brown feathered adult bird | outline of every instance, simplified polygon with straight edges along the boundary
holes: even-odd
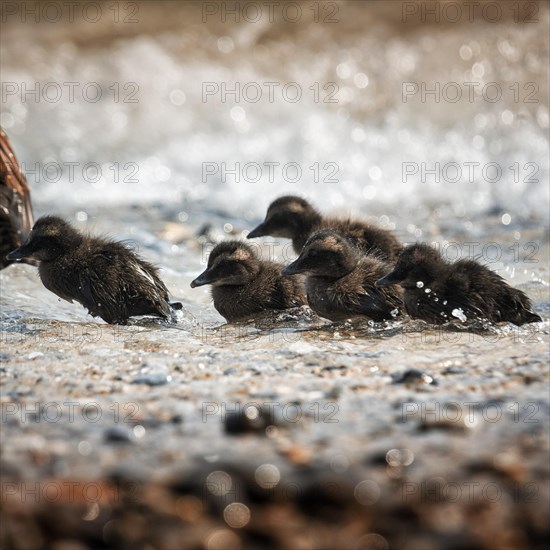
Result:
[[[298,254],[302,251],[305,243],[314,232],[323,229],[334,229],[344,236],[355,246],[365,253],[371,254],[386,260],[394,260],[403,247],[391,232],[376,226],[359,220],[345,219],[324,216],[320,213],[307,201],[297,196],[290,195],[281,197],[272,202],[268,208],[265,220],[248,234],[249,239],[264,236],[282,237],[291,239],[294,251]]]
[[[503,278],[486,267],[472,260],[466,259],[452,263],[447,261],[433,248],[425,244],[417,244],[406,247],[400,256],[393,270],[377,281],[377,286],[398,285],[404,288],[404,299],[407,312],[414,318],[418,318],[430,323],[441,324],[450,321],[489,320],[495,323],[505,321],[518,325],[541,321],[541,317],[532,311],[532,303],[525,293],[508,285]]]
[[[19,164],[4,130],[0,128],[0,270],[14,262],[6,258],[7,254],[19,246],[27,239],[33,224],[33,214],[29,186]],[[31,260],[26,263],[35,263]]]
[[[310,306],[319,316],[335,321],[342,321],[353,318],[362,317],[377,321],[387,320],[399,317],[402,307],[401,288],[394,286],[382,289],[375,286],[375,282],[389,269],[390,265],[374,256],[362,254],[342,235],[332,229],[323,229],[313,234],[306,243],[299,257],[283,271],[284,276],[305,273],[307,297]]]
[[[257,255],[252,247],[241,241],[232,240],[219,243],[211,252],[208,261],[207,269],[190,284],[192,288],[208,284],[212,285],[212,295],[215,309],[230,322],[241,320],[267,310],[281,310],[306,304],[302,277],[285,277],[281,275],[283,265],[269,261],[262,261]]]
[[[170,304],[168,300],[168,292],[155,267],[138,256],[125,244],[104,238],[83,235],[62,218],[51,216],[46,216],[38,219],[31,232],[28,242],[8,255],[9,260],[32,258],[39,262],[39,275],[44,286],[61,298],[70,302],[76,301],[83,305],[91,315],[112,324],[125,324],[131,316],[150,315],[170,319],[174,309],[181,309],[181,303]]]

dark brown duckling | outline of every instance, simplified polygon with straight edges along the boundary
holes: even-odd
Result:
[[[299,255],[308,239],[315,231],[326,228],[334,229],[346,237],[363,252],[375,255],[382,259],[393,260],[403,247],[392,233],[383,229],[360,221],[346,220],[322,216],[308,201],[296,196],[283,196],[272,202],[268,208],[265,220],[247,235],[249,239],[267,235],[272,236],[292,239],[293,249]]]
[[[405,307],[411,317],[422,319],[430,323],[439,324],[458,319],[462,321],[487,319],[495,323],[507,321],[517,325],[541,321],[540,316],[533,312],[531,301],[523,292],[508,285],[503,278],[486,267],[472,260],[462,260],[452,263],[448,262],[433,248],[425,244],[415,244],[405,248],[392,271],[377,282],[378,286],[398,284],[404,288]]]
[[[252,247],[240,241],[232,240],[219,243],[210,253],[206,270],[190,283],[192,288],[208,284],[212,285],[212,295],[215,309],[229,322],[245,319],[265,310],[281,310],[306,304],[305,294],[302,277],[285,277],[281,275],[282,265],[269,261],[260,261]]]
[[[315,233],[308,239],[300,256],[282,272],[286,275],[306,273],[306,289],[309,306],[319,315],[333,321],[341,321],[356,317],[366,317],[375,321],[381,321],[397,317],[402,306],[401,291],[397,286],[380,289],[375,286],[375,282],[390,268],[389,264],[373,256],[361,254],[344,236],[331,229],[324,229]]]
[[[159,278],[157,268],[140,258],[124,244],[107,239],[83,235],[60,217],[47,216],[38,219],[31,232],[29,242],[7,255],[10,260],[32,258],[39,261],[39,275],[45,287],[58,296],[70,302],[77,301],[85,307],[91,315],[112,324],[124,324],[131,316],[151,315],[171,319],[173,309],[181,309],[181,304],[169,304],[167,288]]]
[[[12,149],[9,141],[4,131],[0,127],[0,270],[14,262],[6,258],[7,254],[22,244],[27,239],[33,224],[33,216],[29,186]],[[24,263],[36,263],[31,260]]]

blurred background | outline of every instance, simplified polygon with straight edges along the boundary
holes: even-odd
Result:
[[[285,192],[305,194],[321,207],[359,214],[385,215],[413,240],[422,236],[422,225],[451,217],[467,220],[490,213],[510,216],[511,224],[530,218],[546,224],[548,213],[548,89],[549,11],[547,2],[492,3],[368,1],[278,3],[270,7],[259,2],[139,2],[79,4],[71,11],[60,2],[50,6],[11,2],[2,7],[2,123],[27,169],[37,210],[89,210],[107,204],[162,204],[177,222],[202,214],[257,221],[273,197]]]

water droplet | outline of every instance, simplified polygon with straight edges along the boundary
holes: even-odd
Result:
[[[380,496],[381,492],[379,485],[375,481],[371,480],[365,480],[360,482],[355,486],[354,490],[354,494],[355,498],[360,505],[366,506],[375,504],[378,500]]]
[[[472,57],[472,51],[470,47],[464,44],[460,47],[459,54],[462,59],[467,61],[471,59]]]
[[[424,283],[421,281],[417,281],[416,285],[418,289],[419,288],[423,288],[424,287]]]
[[[259,486],[266,489],[270,489],[276,486],[279,482],[281,477],[279,469],[275,466],[271,464],[263,464],[257,468],[255,472],[255,480]]]
[[[456,308],[452,310],[452,316],[456,317],[457,318],[463,322],[467,321],[467,318],[462,309],[463,308]]]
[[[170,92],[169,98],[172,104],[176,106],[180,106],[184,104],[186,100],[186,96],[184,92],[183,91],[178,89],[175,89]]]
[[[92,446],[88,441],[84,440],[79,442],[78,447],[78,452],[83,456],[88,456],[91,454],[92,450]]]
[[[235,528],[241,528],[245,526],[249,523],[251,515],[249,508],[245,504],[238,502],[230,504],[225,508],[223,513],[225,521],[230,527]]]
[[[369,83],[369,79],[367,75],[361,72],[356,74],[355,75],[353,79],[356,86],[361,89],[367,87]]]
[[[146,430],[144,426],[140,425],[136,425],[133,429],[134,436],[139,439],[140,438],[144,437],[146,433]]]
[[[234,48],[234,44],[233,39],[227,36],[221,36],[217,41],[217,46],[218,50],[222,53],[230,53]]]
[[[339,78],[346,79],[351,75],[351,69],[348,64],[344,63],[340,63],[336,68],[336,72]]]
[[[230,112],[230,116],[232,120],[236,122],[240,122],[244,121],[246,117],[246,113],[244,109],[240,106],[236,106],[231,108]]]

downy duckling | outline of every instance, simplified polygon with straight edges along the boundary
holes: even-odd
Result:
[[[157,268],[140,258],[124,244],[108,239],[83,235],[62,218],[51,216],[46,216],[38,219],[31,232],[28,242],[8,255],[9,260],[31,258],[39,262],[38,268],[40,279],[46,288],[61,298],[71,302],[76,301],[83,305],[92,316],[102,318],[105,322],[113,324],[125,324],[129,317],[147,315],[170,318],[174,309],[181,309],[181,304],[169,304],[167,289],[159,277]]]
[[[406,309],[411,317],[422,319],[430,323],[440,324],[457,319],[463,321],[475,319],[487,319],[495,323],[507,321],[517,325],[541,321],[540,316],[533,312],[531,301],[523,292],[508,285],[503,278],[486,267],[472,260],[466,259],[451,263],[447,261],[433,248],[425,244],[415,244],[404,248],[393,270],[376,283],[380,287],[397,284],[404,288],[404,300]]]
[[[7,254],[22,244],[27,239],[33,224],[33,214],[29,186],[12,149],[7,136],[0,127],[0,270],[14,262],[6,258]],[[24,263],[35,263],[30,260]]]
[[[389,231],[360,221],[346,220],[322,216],[309,202],[297,196],[284,196],[277,199],[270,204],[264,221],[247,235],[249,239],[267,235],[272,236],[292,239],[293,250],[299,255],[306,241],[315,231],[326,228],[334,229],[350,240],[352,244],[364,252],[375,255],[381,259],[393,260],[402,248],[396,237]]]
[[[230,240],[218,244],[210,253],[206,270],[190,283],[192,288],[208,284],[212,285],[212,296],[215,309],[229,322],[241,320],[266,310],[281,310],[306,304],[302,277],[285,277],[281,275],[282,265],[269,261],[261,261],[251,246],[237,240]]]
[[[356,317],[364,317],[377,321],[381,321],[397,317],[402,306],[401,291],[397,286],[382,289],[375,287],[375,282],[390,268],[389,264],[373,256],[363,255],[342,235],[331,229],[324,229],[314,233],[307,241],[299,257],[284,270],[282,274],[289,275],[301,273],[306,274],[306,289],[309,306],[319,315],[333,321],[341,321]]]

